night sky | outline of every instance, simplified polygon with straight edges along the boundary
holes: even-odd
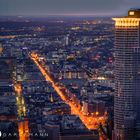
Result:
[[[129,8],[140,8],[140,0],[0,0],[0,15],[29,15],[27,16],[33,15],[37,16],[53,15],[110,15],[125,14]]]

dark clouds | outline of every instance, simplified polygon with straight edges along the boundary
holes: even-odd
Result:
[[[113,14],[122,13],[126,10],[130,8],[138,7],[138,5],[140,9],[140,0],[0,0],[0,15],[38,15],[57,14]]]

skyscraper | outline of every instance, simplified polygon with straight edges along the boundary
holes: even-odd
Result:
[[[119,18],[113,18],[113,20],[115,20],[115,56],[116,61],[115,62],[115,73],[116,79],[115,88],[114,119],[114,140],[133,140],[140,139],[140,9],[133,9],[128,11],[128,16]]]

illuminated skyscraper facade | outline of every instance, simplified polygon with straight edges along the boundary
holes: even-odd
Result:
[[[117,18],[113,18],[113,20],[115,20],[115,69],[115,81],[116,81],[115,85],[114,118],[114,132],[113,139],[116,140],[133,140],[140,139],[140,11],[139,9],[136,9],[128,11],[128,15],[127,17]]]

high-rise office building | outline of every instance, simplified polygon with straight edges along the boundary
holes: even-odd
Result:
[[[116,81],[115,85],[116,91],[115,89],[114,118],[114,140],[135,140],[140,139],[140,9],[132,9],[128,11],[128,16],[119,18],[113,18],[115,21],[115,60],[116,58],[115,65],[115,75],[116,77],[115,81]]]

